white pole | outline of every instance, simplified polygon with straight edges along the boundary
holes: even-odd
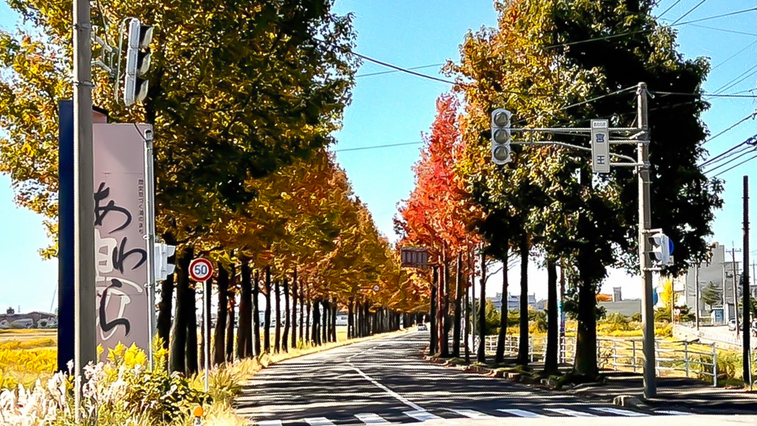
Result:
[[[153,134],[151,129],[147,129],[144,133],[143,137],[146,145],[145,154],[145,206],[147,226],[147,255],[146,266],[148,271],[146,288],[148,293],[148,331],[149,341],[148,348],[149,364],[151,371],[154,367],[154,359],[152,347],[156,332],[155,303],[156,303],[155,258],[155,226],[154,193],[153,144]],[[138,127],[137,131],[142,132]]]
[[[203,281],[203,325],[204,347],[204,388],[206,392],[209,390],[209,386],[210,352],[209,348],[210,344],[210,337],[209,333],[210,325],[210,311],[209,307],[210,295],[210,288],[209,281]]]

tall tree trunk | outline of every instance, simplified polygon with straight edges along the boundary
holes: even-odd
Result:
[[[188,289],[186,297],[188,310],[187,325],[186,350],[186,366],[187,374],[190,375],[197,373],[199,371],[198,364],[198,351],[199,347],[198,342],[198,331],[196,313],[196,294],[194,285],[190,285]]]
[[[553,259],[548,257],[547,261],[548,283],[547,321],[548,325],[546,356],[544,368],[544,372],[551,373],[556,372],[558,368],[558,311],[557,307],[558,303],[557,292],[557,278],[556,263]]]
[[[355,295],[350,300],[348,304],[348,334],[347,332],[348,339],[354,338],[354,323],[355,325],[354,316],[354,311]]]
[[[446,251],[443,250],[442,259],[442,264],[440,267],[439,286],[438,295],[438,312],[437,317],[439,332],[439,337],[440,357],[448,357],[449,353],[448,336],[447,332],[448,328],[448,278],[448,264],[446,256]]]
[[[497,344],[497,347],[495,361],[497,364],[504,362],[504,358],[506,339],[507,338],[506,334],[508,322],[508,285],[509,287],[508,274],[509,270],[508,263],[508,241],[504,241],[503,272],[501,302],[502,306],[501,310],[500,327]]]
[[[270,337],[271,321],[271,275],[270,266],[266,266],[265,275],[264,288],[265,286],[265,297],[266,305],[264,315],[264,351],[270,353],[271,351]]]
[[[218,283],[217,314],[214,335],[213,365],[219,365],[225,363],[225,336],[228,311],[228,299],[229,277],[228,272],[220,262],[218,264]]]
[[[312,304],[312,340],[314,345],[319,346],[321,345],[319,329],[320,319],[320,309],[318,300],[314,300]]]
[[[169,274],[166,279],[161,284],[161,299],[159,303],[159,310],[157,322],[157,327],[158,335],[162,340],[162,345],[164,349],[169,349],[170,339],[170,335],[172,318],[174,287],[174,274]],[[171,233],[166,233],[162,236],[168,245],[175,245],[176,241]],[[176,257],[175,255],[168,258],[168,262],[172,264],[176,264]]]
[[[324,299],[321,303],[323,308],[322,315],[322,324],[321,328],[322,340],[323,344],[328,342],[328,326],[329,308],[327,300]]]
[[[293,272],[292,289],[292,308],[291,323],[292,327],[291,344],[291,348],[296,349],[297,347],[297,314],[298,292],[298,285],[297,268],[295,267]]]
[[[289,287],[288,278],[285,277],[283,280],[283,292],[285,309],[284,310],[284,327],[282,339],[282,347],[284,352],[288,352],[288,347],[290,324],[290,316],[291,314],[290,310],[289,295]]]
[[[305,331],[305,322],[307,322],[307,318],[305,316],[304,287],[300,285],[299,300],[300,305],[299,332],[299,336],[305,346],[307,339],[307,334]]]
[[[593,379],[598,375],[597,356],[596,317],[596,285],[592,277],[599,266],[594,246],[583,243],[579,249],[576,264],[578,275],[574,282],[578,287],[578,308],[577,317],[578,323],[576,335],[575,355],[573,371],[579,375],[587,376]],[[580,215],[578,222],[578,236],[585,236],[596,231],[596,224],[586,215]],[[592,192],[592,179],[589,170],[582,168],[580,175],[582,184]]]
[[[261,353],[260,330],[259,290],[260,275],[259,270],[256,270],[251,290],[252,290],[252,299],[253,307],[252,318],[253,336],[252,334],[254,349],[254,355],[258,357]]]
[[[337,341],[336,321],[337,311],[337,303],[335,299],[332,305],[331,326],[331,338],[333,342]]]
[[[236,319],[235,318],[235,309],[236,301],[235,297],[236,281],[236,264],[231,264],[230,285],[228,291],[228,312],[226,332],[226,362],[233,362],[234,358],[234,331]]]
[[[430,340],[429,355],[434,355],[438,353],[437,315],[437,283],[439,274],[438,271],[438,266],[432,266],[433,274],[431,287],[430,306]]]
[[[313,341],[311,332],[310,327],[312,322],[311,311],[311,301],[308,299],[306,303],[306,311],[305,328],[305,332],[303,340],[305,345],[309,345]]]
[[[456,291],[455,304],[454,331],[453,332],[453,345],[452,356],[457,358],[460,357],[460,343],[461,335],[462,313],[463,284],[462,273],[462,252],[459,252],[457,257],[456,268],[455,293]]]
[[[189,277],[188,273],[189,265],[193,257],[193,246],[183,248],[179,257],[176,271],[177,275],[176,296],[176,311],[173,326],[173,338],[171,342],[171,349],[169,363],[170,371],[175,372],[186,373],[186,368],[185,355],[187,339],[187,330],[188,316],[194,313],[189,311],[187,304],[187,296],[189,285]]]
[[[444,293],[443,304],[443,337],[442,356],[446,357],[450,357],[449,342],[449,336],[452,326],[452,322],[450,314],[450,272],[449,274],[450,267],[450,263],[445,250],[445,254],[444,256],[445,260],[443,268],[444,273],[443,276]]]
[[[275,350],[277,353],[281,351],[281,321],[282,317],[281,313],[280,294],[280,290],[279,281],[277,278],[274,282],[275,311]]]
[[[237,329],[237,358],[242,359],[252,356],[252,307],[251,272],[249,266],[249,260],[245,258],[240,258],[241,264],[241,287],[239,307],[239,321]]]
[[[472,270],[466,278],[466,284],[464,306],[464,316],[465,320],[464,325],[464,353],[466,363],[470,363],[470,321],[471,317],[470,292],[472,288],[470,275],[472,275]]]
[[[486,328],[485,296],[486,292],[486,257],[482,246],[481,255],[481,268],[480,291],[481,297],[479,301],[479,308],[478,313],[479,319],[478,323],[479,329],[479,344],[477,350],[477,361],[482,363],[486,362],[485,346]]]
[[[521,259],[520,300],[520,313],[519,346],[517,363],[521,365],[527,365],[529,361],[529,345],[528,290],[528,261],[529,255],[528,236],[524,234],[521,238],[519,246]]]

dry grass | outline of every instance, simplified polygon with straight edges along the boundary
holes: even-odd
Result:
[[[51,377],[57,365],[57,357],[56,340],[49,337],[39,338],[40,334],[34,333],[14,333],[25,337],[32,336],[38,337],[34,339],[30,338],[0,341],[0,389],[7,388],[13,388],[20,384],[28,387],[39,379],[45,381]]]
[[[10,329],[6,330],[0,330],[0,343],[11,341],[25,341],[30,340],[51,339],[57,342],[57,330],[53,329],[48,330],[32,329]]]

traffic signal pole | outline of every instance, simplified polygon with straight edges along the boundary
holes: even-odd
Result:
[[[639,250],[640,270],[644,293],[642,301],[642,328],[644,361],[643,378],[644,394],[646,398],[654,397],[656,392],[655,349],[654,316],[652,270],[650,266],[650,258],[646,255],[650,251],[648,235],[651,227],[650,167],[649,158],[647,88],[645,83],[639,82],[637,90],[637,103],[638,127],[641,132],[638,144],[638,174],[639,196]]]
[[[662,265],[669,264],[669,242],[660,229],[651,229],[651,191],[649,154],[648,93],[646,83],[640,82],[637,86],[637,103],[638,123],[636,127],[620,128],[609,127],[606,120],[593,120],[590,128],[509,128],[510,111],[500,109],[494,110],[492,114],[492,162],[502,166],[510,161],[510,145],[551,145],[592,152],[592,166],[595,173],[608,173],[607,161],[611,167],[635,167],[638,173],[639,199],[638,248],[640,270],[644,295],[642,301],[642,327],[644,360],[643,385],[644,396],[648,399],[657,395],[656,375],[653,293],[652,271],[660,271]],[[497,137],[497,133],[505,129],[508,135],[512,132],[537,132],[553,134],[587,133],[591,134],[593,148],[552,140],[512,142]],[[637,158],[610,152],[610,145],[632,144],[637,146]],[[659,265],[653,265],[651,236],[659,237],[660,245],[655,244],[655,250],[659,249]],[[632,136],[619,139],[609,140],[609,134],[632,133]],[[507,126],[503,126],[495,119],[504,112],[507,116]],[[616,161],[608,160],[607,155]],[[609,145],[598,146],[605,143]],[[498,152],[504,155],[498,156]]]
[[[90,362],[96,362],[96,339],[95,238],[93,144],[91,81],[91,38],[90,7],[89,0],[74,0],[73,5],[74,32],[73,37],[74,109],[74,290],[75,297],[74,310],[74,340],[75,408],[76,419],[78,423],[81,397],[81,380],[84,367]]]

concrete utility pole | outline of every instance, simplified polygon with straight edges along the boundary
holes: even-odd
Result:
[[[750,341],[751,331],[750,310],[751,306],[748,270],[749,260],[749,207],[748,203],[749,199],[748,176],[744,174],[743,179],[743,263],[745,266],[742,276],[743,308],[743,321],[744,325],[743,342],[743,378],[751,384],[751,370]]]
[[[696,305],[695,310],[696,308],[696,329],[699,330],[700,328],[700,295],[699,272],[699,262],[695,267],[695,292],[696,302],[695,300]]]
[[[91,40],[90,7],[89,0],[74,0],[73,5],[74,32],[73,36],[74,74],[74,209],[75,213],[74,226],[74,240],[75,344],[74,360],[77,386],[75,393],[75,414],[78,422],[79,412],[81,375],[84,367],[90,362],[96,362],[96,310],[94,226],[95,219],[92,123]]]
[[[650,260],[647,254],[650,250],[647,232],[651,227],[651,206],[649,166],[649,149],[648,144],[649,138],[647,96],[647,88],[645,83],[640,82],[637,89],[638,127],[643,133],[638,144],[638,161],[639,165],[638,174],[639,196],[639,247],[640,269],[644,293],[642,301],[642,322],[644,363],[643,381],[645,398],[656,396],[655,343],[652,272],[650,266]]]
[[[733,279],[732,284],[734,303],[734,313],[736,329],[736,336],[738,337],[740,332],[739,323],[740,325],[739,316],[738,302],[737,281],[737,277],[738,271],[736,262],[735,257],[735,253],[742,251],[735,248],[735,243],[732,242],[732,248],[730,251],[732,258],[732,271]],[[728,305],[727,300],[725,296],[725,282],[723,296],[725,304]]]

